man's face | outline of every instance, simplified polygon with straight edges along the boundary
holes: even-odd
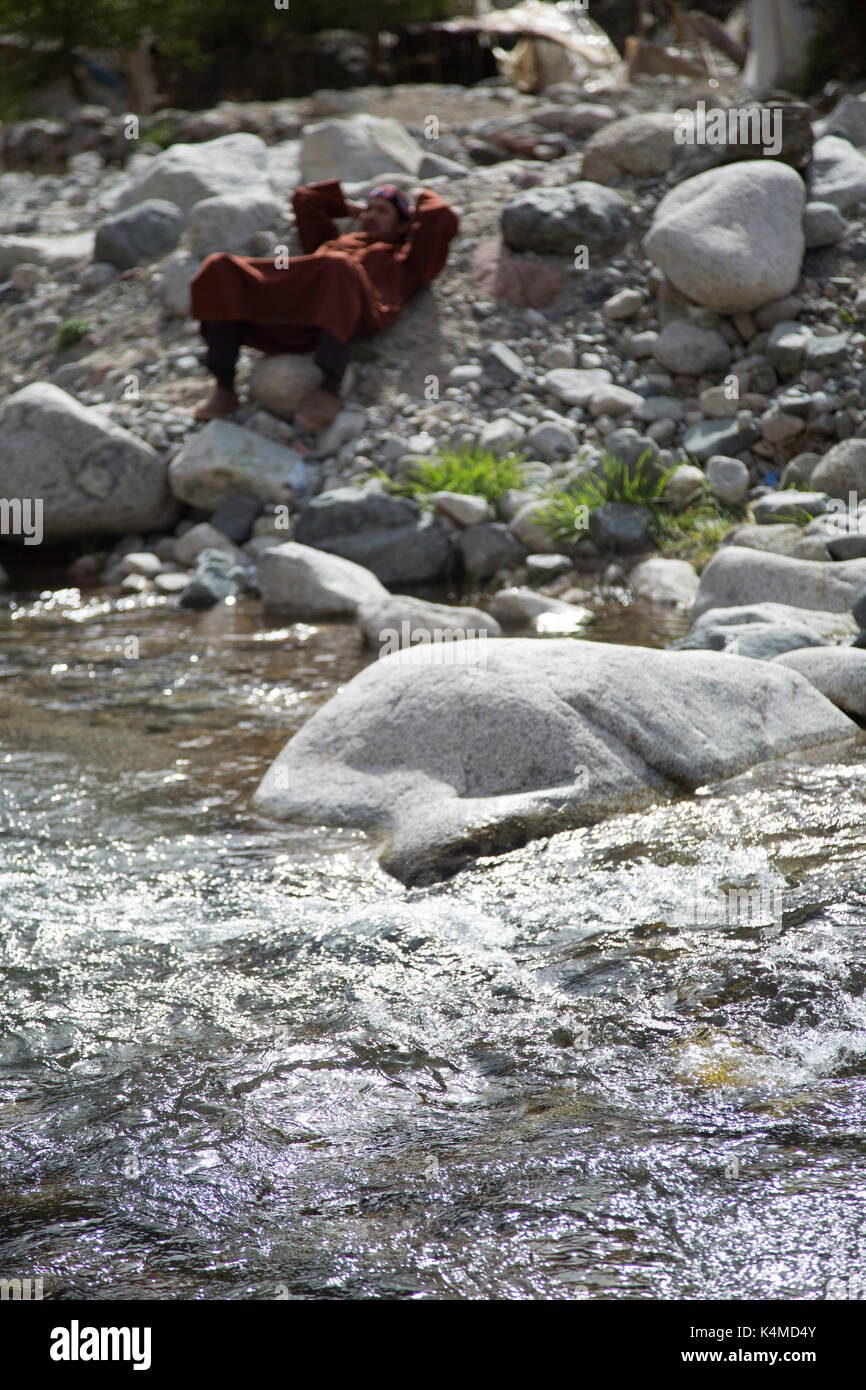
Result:
[[[403,224],[396,207],[385,197],[375,197],[369,201],[366,210],[360,217],[361,230],[379,240],[389,240],[395,237]]]

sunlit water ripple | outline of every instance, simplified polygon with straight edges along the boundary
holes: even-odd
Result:
[[[0,757],[3,803],[0,873],[0,1275],[43,1275],[47,1296],[96,1298],[824,1298],[829,1280],[861,1273],[866,1252],[866,817],[864,741],[781,761],[700,795],[529,845],[432,888],[407,890],[378,870],[373,847],[359,833],[274,826],[250,814],[249,795],[282,742],[368,659],[353,628],[271,627],[251,604],[189,616],[164,603],[67,593],[0,613]],[[593,632],[602,640],[670,641],[676,624],[613,611]],[[751,894],[749,913],[695,912],[695,903],[733,900]],[[128,636],[139,638],[138,658],[123,656]]]

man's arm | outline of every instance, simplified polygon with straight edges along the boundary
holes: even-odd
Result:
[[[334,179],[296,188],[292,200],[300,242],[305,254],[310,254],[325,242],[336,238],[341,234],[332,218],[350,216],[351,212],[344,200],[339,180]]]
[[[416,201],[415,213],[405,242],[398,255],[398,259],[402,259],[414,282],[414,290],[420,289],[428,284],[440,273],[446,262],[449,244],[458,230],[459,222],[453,210],[432,190],[422,189]]]

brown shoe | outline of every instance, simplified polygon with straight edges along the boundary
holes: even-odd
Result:
[[[239,408],[239,399],[234,391],[217,383],[206,398],[197,405],[193,411],[193,418],[199,421],[223,418],[234,413]]]
[[[342,401],[338,395],[319,386],[308,398],[300,410],[296,411],[294,418],[299,425],[309,429],[318,431],[330,424],[342,408]]]

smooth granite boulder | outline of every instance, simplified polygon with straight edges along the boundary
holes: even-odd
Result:
[[[534,838],[592,822],[605,815],[682,794],[793,750],[847,738],[857,727],[798,674],[780,666],[710,652],[674,652],[565,639],[506,639],[443,644],[432,663],[429,647],[414,647],[383,658],[357,675],[307,722],[270,765],[253,798],[257,810],[281,819],[359,827],[383,835],[380,863],[406,884],[442,878],[478,855],[507,851]]]

